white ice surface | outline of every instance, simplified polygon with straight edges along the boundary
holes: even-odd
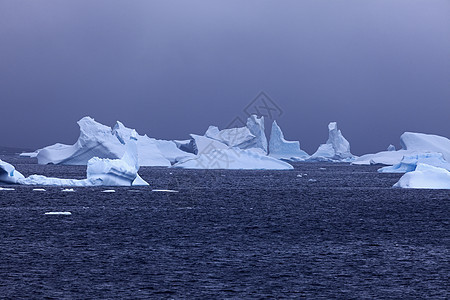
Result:
[[[378,172],[381,173],[403,173],[410,172],[415,170],[418,164],[425,164],[430,165],[436,167],[443,168],[450,171],[450,165],[443,157],[442,153],[423,153],[415,155],[409,156],[404,156],[401,161],[401,162],[392,166],[387,166],[379,169]]]
[[[13,184],[17,183],[17,181],[24,178],[24,177],[21,173],[16,170],[14,166],[8,163],[1,160],[0,161],[0,182],[12,183]]]
[[[407,188],[430,189],[450,189],[450,173],[448,170],[424,164],[418,164],[415,171],[409,172],[404,174],[400,179],[394,186],[400,188]]]
[[[94,157],[102,158],[117,159],[123,156],[125,152],[125,145],[132,130],[126,127],[119,120],[113,128],[101,124],[89,117],[83,117],[78,123],[80,130],[80,135],[77,141],[74,145],[55,144],[38,150],[37,158],[39,164],[46,164],[51,163],[55,164],[76,165],[86,165],[89,160]],[[154,139],[145,136],[138,136],[138,147],[140,166],[171,166],[170,161],[166,159],[158,148]]]
[[[180,168],[195,169],[259,169],[282,170],[294,169],[291,165],[278,159],[260,153],[261,149],[256,151],[250,149],[244,150],[237,148],[229,148],[227,149],[217,149],[207,153],[198,155],[194,158],[176,164],[172,167]]]
[[[352,161],[356,158],[350,151],[350,146],[349,142],[345,139],[340,130],[338,130],[336,122],[330,122],[328,126],[329,134],[328,141],[324,144],[320,145],[317,151],[306,160],[311,161],[337,161],[348,162]]]
[[[138,174],[139,166],[139,162],[137,146],[137,133],[133,130],[128,137],[129,141],[125,145],[126,150],[121,159],[104,159],[95,157],[89,160],[87,166],[87,178],[82,180],[76,179],[64,179],[48,177],[40,175],[32,175],[26,178],[22,177],[17,179],[15,183],[26,185],[59,186],[98,186],[102,185],[109,186],[121,186],[144,185],[148,185]],[[2,165],[5,165],[11,173],[14,167],[6,163]]]
[[[394,165],[400,163],[404,156],[409,156],[420,155],[424,153],[430,153],[434,152],[441,153],[446,161],[450,163],[450,140],[445,137],[429,134],[406,132],[401,135],[400,140],[402,147],[402,149],[395,151],[384,151],[373,154],[366,154],[356,159],[352,164],[359,165],[368,165],[375,164]]]
[[[284,135],[281,129],[278,125],[276,121],[273,121],[269,143],[269,156],[280,159],[291,161],[300,161],[305,159],[310,156],[304,151],[300,149],[300,145],[298,141],[289,141],[285,140]]]

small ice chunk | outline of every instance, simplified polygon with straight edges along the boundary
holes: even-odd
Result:
[[[71,215],[71,212],[47,212],[43,215]]]
[[[156,192],[166,192],[173,193],[177,193],[180,191],[165,189],[154,189],[151,191]]]
[[[111,189],[102,191],[104,193],[112,193],[117,192],[115,190]]]
[[[75,192],[75,190],[71,188],[66,188],[68,189],[62,189],[61,192]]]
[[[47,191],[45,189],[41,188],[34,188],[33,191]]]
[[[0,191],[13,191],[16,189],[12,188],[6,188],[0,187]]]

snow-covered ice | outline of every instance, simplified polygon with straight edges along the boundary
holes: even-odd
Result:
[[[180,192],[176,190],[164,189],[153,189],[152,192],[164,192],[173,193],[177,193]]]
[[[113,128],[101,124],[89,117],[83,117],[78,123],[80,130],[80,135],[77,141],[74,145],[67,145],[58,143],[36,151],[39,164],[47,164],[84,165],[93,157],[115,159],[122,157],[126,149],[125,145],[132,130],[124,126],[121,122],[117,121]],[[137,135],[140,166],[171,166],[170,160],[165,157],[159,149],[155,140],[146,136]]]
[[[69,212],[48,212],[44,213],[44,215],[70,215],[73,213]]]
[[[138,175],[139,163],[137,145],[137,134],[134,130],[130,133],[129,140],[126,144],[126,150],[121,159],[105,159],[95,157],[89,160],[87,166],[87,178],[82,180],[76,179],[64,179],[48,177],[40,175],[32,175],[26,178],[22,177],[16,179],[14,183],[26,185],[59,186],[101,186],[99,185],[115,186],[149,185]],[[14,174],[14,168],[9,163],[2,164],[5,170],[9,170],[10,174]],[[0,180],[11,182],[9,176],[5,179],[0,176]]]
[[[229,147],[225,144],[216,140],[203,136],[192,134],[190,135],[191,139],[191,144],[195,155],[204,154],[206,154],[214,150],[219,149],[228,149]]]
[[[6,188],[0,187],[0,191],[13,191],[16,189],[12,188]]]
[[[418,164],[425,164],[430,165],[436,167],[443,168],[450,171],[450,165],[443,157],[442,153],[422,153],[417,155],[405,156],[402,158],[401,162],[392,166],[387,166],[379,169],[378,172],[383,173],[403,173],[410,172],[415,170]]]
[[[336,122],[330,122],[328,126],[329,134],[328,141],[324,144],[320,145],[316,152],[307,159],[307,161],[336,161],[349,162],[354,161],[355,157],[350,151],[350,146],[349,142],[345,139],[340,130],[338,130]]]
[[[404,174],[400,179],[393,187],[404,188],[432,189],[450,189],[450,172],[445,169],[419,163],[414,171],[410,172]]]
[[[257,149],[257,151],[250,149],[229,148],[225,149],[216,149],[207,153],[197,155],[195,158],[187,160],[176,164],[172,166],[178,168],[197,169],[260,169],[283,170],[294,169],[291,165],[275,158],[262,154]]]
[[[360,157],[351,163],[358,165],[371,165],[375,164],[392,165],[399,164],[404,156],[411,156],[434,152],[441,153],[446,161],[450,163],[450,141],[448,138],[436,135],[419,133],[405,132],[400,136],[400,142],[402,149],[395,151],[384,151],[373,154],[367,154]]]
[[[206,132],[204,136],[218,141],[225,144],[230,147],[236,147],[240,148],[242,147],[246,147],[250,141],[255,140],[256,136],[251,133],[247,127],[233,128],[226,129],[222,130],[215,126],[210,126]]]
[[[273,121],[269,143],[269,156],[280,159],[291,161],[300,161],[305,159],[310,156],[304,151],[300,149],[300,145],[298,141],[289,141],[285,140],[283,132],[279,126],[276,121]]]
[[[13,184],[17,183],[17,181],[24,178],[24,177],[21,173],[16,170],[14,166],[8,163],[1,160],[0,161],[0,182],[12,183]]]

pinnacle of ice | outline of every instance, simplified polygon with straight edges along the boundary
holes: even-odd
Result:
[[[297,141],[289,141],[285,140],[283,132],[279,126],[276,121],[273,121],[269,143],[269,156],[275,157],[275,158],[293,161],[299,160],[303,160],[309,156],[306,152],[300,149],[300,143]]]
[[[350,146],[349,142],[345,139],[340,130],[338,130],[336,122],[330,122],[328,126],[329,134],[328,141],[324,144],[320,145],[318,149],[308,160],[313,161],[352,161],[355,157],[350,151]]]

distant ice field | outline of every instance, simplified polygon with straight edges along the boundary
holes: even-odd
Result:
[[[59,187],[45,187],[45,191],[33,192],[38,187],[1,185],[0,196],[0,296],[11,299],[32,298],[80,299],[87,298],[123,298],[135,299],[158,298],[308,298],[398,298],[444,299],[448,296],[449,252],[449,225],[450,191],[395,189],[391,188],[403,174],[381,174],[377,172],[378,166],[356,166],[332,163],[296,163],[293,170],[276,171],[234,170],[195,170],[142,167],[138,174],[151,185],[147,187],[114,187],[115,193],[103,193],[108,187],[73,188],[74,192],[65,192]],[[37,165],[35,159],[23,158],[2,152],[0,158],[11,163],[25,175],[38,174],[62,178],[85,178],[86,166]]]

